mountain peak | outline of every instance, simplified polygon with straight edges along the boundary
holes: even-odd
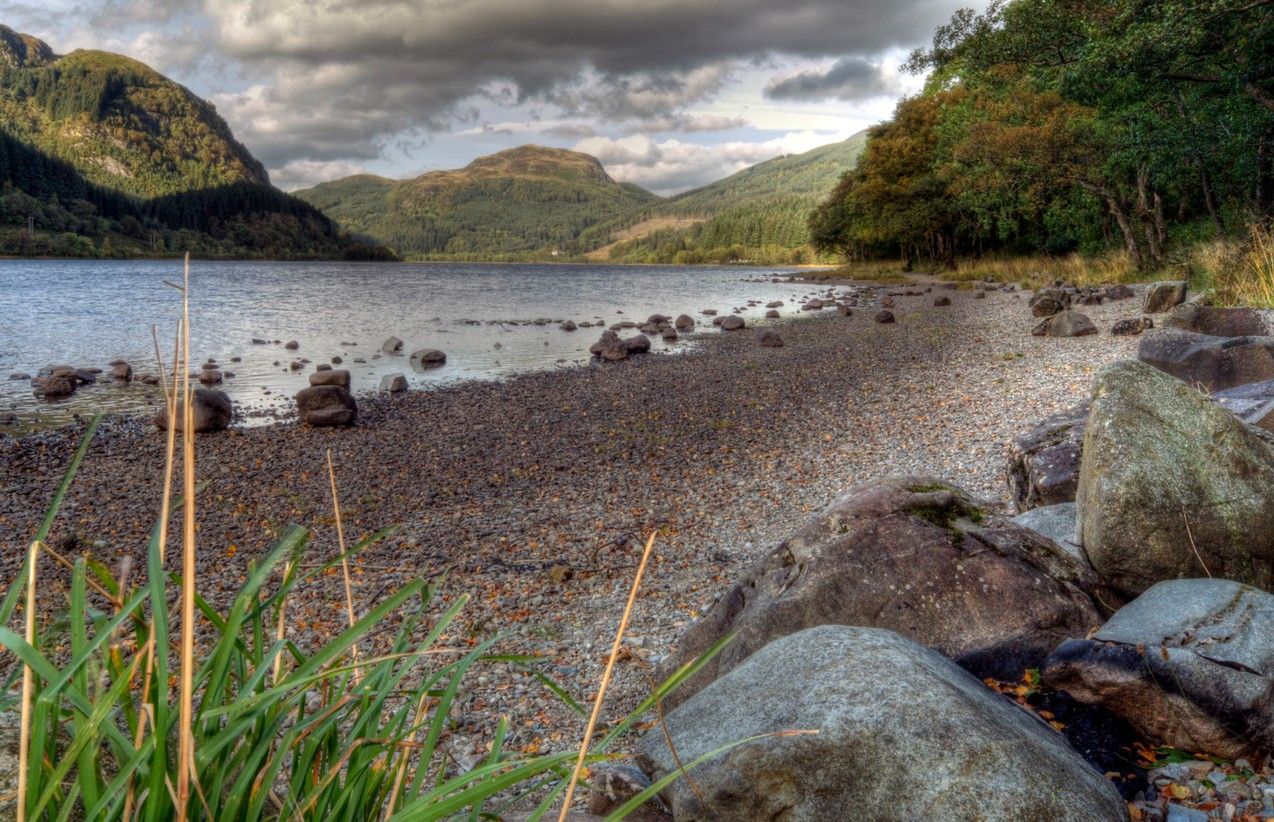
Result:
[[[0,23],[0,66],[11,68],[34,67],[48,65],[59,58],[46,43],[31,35],[20,33]]]
[[[528,144],[477,158],[463,170],[476,177],[516,177],[549,178],[580,177],[596,181],[613,182],[599,161],[593,156],[572,150]]]

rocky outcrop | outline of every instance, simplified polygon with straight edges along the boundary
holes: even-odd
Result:
[[[233,407],[230,399],[223,391],[204,388],[195,388],[192,394],[193,428],[196,433],[206,433],[224,430],[229,427],[233,414]],[[154,420],[155,425],[162,430],[166,430],[168,423],[167,407],[163,406],[159,411]],[[175,427],[177,431],[184,431],[184,401],[178,400]]]
[[[820,624],[864,625],[891,629],[945,654],[976,674],[1013,680],[1038,663],[1065,638],[1083,634],[1101,621],[1093,594],[1101,587],[1094,574],[1049,540],[990,511],[957,487],[931,478],[897,477],[855,488],[749,568],[704,617],[689,628],[663,666],[669,672],[696,658],[727,633],[736,633],[735,639],[672,698],[683,699],[778,637]]]
[[[1092,335],[1097,333],[1097,328],[1088,316],[1074,310],[1064,310],[1047,318],[1033,328],[1032,335],[1036,336],[1059,337],[1074,337]]]
[[[663,793],[677,820],[748,822],[779,819],[904,821],[981,819],[1110,822],[1126,819],[1123,801],[1105,777],[1085,763],[1056,732],[938,654],[892,632],[862,627],[826,626],[804,630],[769,643],[743,663],[667,715],[665,724],[678,756],[674,759],[661,728],[648,732],[638,745],[638,763],[657,779],[711,751],[748,740],[694,767],[691,777],[675,780]]]
[[[1226,337],[1257,336],[1274,336],[1274,310],[1244,307],[1234,308],[1225,308],[1189,303],[1185,303],[1174,308],[1164,323],[1166,327],[1203,334]]]
[[[1102,580],[1134,596],[1162,580],[1208,574],[1267,588],[1274,586],[1274,450],[1252,429],[1189,386],[1141,363],[1126,361],[1109,366],[1097,378],[1085,434],[1077,500],[1079,507],[1079,539]]]
[[[1126,718],[1140,733],[1173,747],[1231,758],[1274,752],[1274,595],[1223,578],[1162,581],[1120,610],[1092,638],[1068,640],[1047,661],[1042,671],[1045,683],[1087,703],[1100,705]]]
[[[354,425],[357,418],[357,405],[353,397],[346,389],[336,385],[318,385],[303,389],[295,396],[300,422],[313,427],[338,427]]]
[[[1088,403],[1082,403],[1064,412],[1048,417],[1034,428],[1015,438],[1009,446],[1006,470],[1007,480],[1016,509],[1020,512],[1039,507],[1074,501],[1077,490],[1084,432],[1089,412]]]
[[[1139,344],[1138,359],[1186,382],[1210,392],[1274,378],[1274,336],[1225,338],[1174,329],[1159,329],[1145,335]]]
[[[1146,314],[1163,313],[1185,302],[1187,295],[1187,282],[1180,280],[1153,283],[1147,291],[1143,311]]]

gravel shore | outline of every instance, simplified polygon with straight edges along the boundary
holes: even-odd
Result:
[[[313,562],[334,554],[336,545],[325,466],[327,448],[335,460],[347,536],[399,525],[393,537],[355,560],[355,599],[367,608],[401,582],[419,575],[436,577],[441,603],[472,594],[457,641],[507,633],[501,650],[543,655],[551,674],[582,700],[595,688],[646,533],[661,530],[629,632],[629,659],[619,665],[606,716],[618,717],[648,690],[648,666],[746,565],[814,512],[856,484],[897,473],[938,474],[989,500],[1007,500],[1002,454],[1010,437],[1086,396],[1096,370],[1135,351],[1136,339],[1109,336],[1114,321],[1140,315],[1136,299],[1083,308],[1103,333],[1072,339],[1035,338],[1024,293],[934,289],[934,293],[895,298],[896,325],[875,324],[872,308],[855,309],[849,318],[825,310],[776,326],[786,345],[762,348],[751,329],[725,334],[705,325],[705,345],[680,356],[645,355],[625,361],[361,401],[359,426],[346,430],[313,430],[285,423],[199,438],[199,477],[209,483],[199,500],[200,591],[222,605],[245,576],[247,566],[293,521],[314,529]],[[139,569],[160,495],[164,438],[139,420],[113,419],[99,433],[54,530],[50,543],[115,564],[128,556]],[[576,746],[583,724],[533,679],[496,666],[475,672],[473,688],[459,709],[451,748],[458,758],[480,749],[500,713],[511,714],[518,747],[542,752]],[[12,580],[79,435],[71,429],[0,443],[0,580]],[[307,589],[305,603],[292,609],[295,638],[304,643],[344,625],[339,576]],[[951,296],[952,306],[934,307],[937,295]],[[809,294],[823,294],[830,285],[808,285]]]

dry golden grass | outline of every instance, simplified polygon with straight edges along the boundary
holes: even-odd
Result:
[[[1224,239],[1196,246],[1191,252],[1187,263],[1194,282],[1214,290],[1216,302],[1223,305],[1246,305],[1262,307],[1274,307],[1274,227],[1254,224],[1245,242]]]
[[[1081,287],[1119,283],[1127,283],[1155,279],[1156,273],[1138,270],[1127,253],[1120,251],[1096,256],[1073,254],[1062,257],[1050,256],[987,257],[961,262],[956,271],[944,273],[944,278],[963,281],[991,278],[999,282],[1020,283],[1026,288],[1037,289],[1060,279]]]

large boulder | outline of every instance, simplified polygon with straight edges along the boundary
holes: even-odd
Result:
[[[694,318],[686,314],[681,314],[676,319],[674,323],[676,330],[684,332],[694,330],[696,324]]]
[[[1097,328],[1088,316],[1077,311],[1069,310],[1064,310],[1045,319],[1032,329],[1032,334],[1036,336],[1059,337],[1072,337],[1092,335],[1098,332]]]
[[[1143,313],[1147,314],[1162,313],[1168,311],[1186,301],[1187,293],[1187,282],[1180,280],[1153,283],[1147,291],[1143,309]]]
[[[1085,566],[1089,565],[1088,559],[1077,539],[1077,504],[1073,502],[1067,502],[1033,509],[1012,517],[1013,522],[1031,530],[1052,541]]]
[[[1210,392],[1274,378],[1274,336],[1253,336],[1226,338],[1175,329],[1158,329],[1143,336],[1138,348],[1138,359],[1186,382]]]
[[[1088,765],[1056,732],[937,653],[892,632],[864,627],[822,626],[778,639],[667,715],[665,725],[676,755],[670,750],[662,727],[648,732],[638,744],[638,763],[657,779],[712,751],[746,740],[694,767],[689,776],[674,781],[663,793],[678,821],[831,820],[1033,820],[1101,822],[1127,819],[1124,803],[1108,779]]]
[[[1088,417],[1089,406],[1086,402],[1047,418],[1034,428],[1014,438],[1008,449],[1006,475],[1012,498],[1019,513],[1038,507],[1074,501],[1077,490],[1084,432]]]
[[[1066,691],[1083,702],[1098,704],[1123,716],[1144,735],[1185,751],[1201,751],[1228,758],[1274,753],[1274,594],[1224,579],[1189,579],[1160,582],[1119,611],[1093,637],[1067,641],[1047,660],[1042,673],[1047,685]]]
[[[743,318],[736,315],[733,315],[722,318],[719,327],[724,331],[731,331],[743,329],[745,325]]]
[[[726,634],[737,633],[733,641],[670,699],[680,700],[732,668],[773,639],[816,625],[835,624],[888,628],[935,649],[978,675],[1017,680],[1025,669],[1036,665],[1064,639],[1082,634],[1102,621],[1094,595],[1101,588],[1096,576],[1051,541],[992,512],[955,486],[932,478],[896,477],[855,488],[746,570],[705,616],[688,629],[664,664],[667,673],[698,657]]]
[[[204,388],[195,388],[192,394],[193,400],[192,405],[194,429],[195,433],[205,433],[225,430],[230,425],[233,414],[233,406],[229,396],[219,390]],[[168,425],[167,405],[158,410],[153,422],[160,430],[166,430]],[[177,431],[184,431],[184,401],[178,400],[175,427]]]
[[[1191,302],[1179,305],[1173,309],[1164,323],[1166,327],[1215,336],[1230,337],[1274,335],[1274,310],[1245,307],[1232,308],[1214,307]]]
[[[1139,362],[1123,361],[1102,370],[1096,381],[1085,437],[1077,498],[1079,509],[1079,539],[1100,577],[1125,593],[1137,595],[1159,581],[1204,574],[1233,579],[1267,589],[1274,586],[1274,451],[1260,434],[1186,384]]]
[[[388,393],[400,393],[409,390],[409,385],[406,376],[401,373],[383,375],[380,384],[380,391]]]
[[[1213,393],[1211,399],[1236,416],[1246,424],[1258,427],[1267,431],[1274,432],[1274,379],[1256,383],[1252,383]]]
[[[335,385],[321,385],[304,388],[295,396],[299,418],[304,424],[314,427],[336,427],[353,425],[357,418],[357,405],[353,397],[345,388]]]

